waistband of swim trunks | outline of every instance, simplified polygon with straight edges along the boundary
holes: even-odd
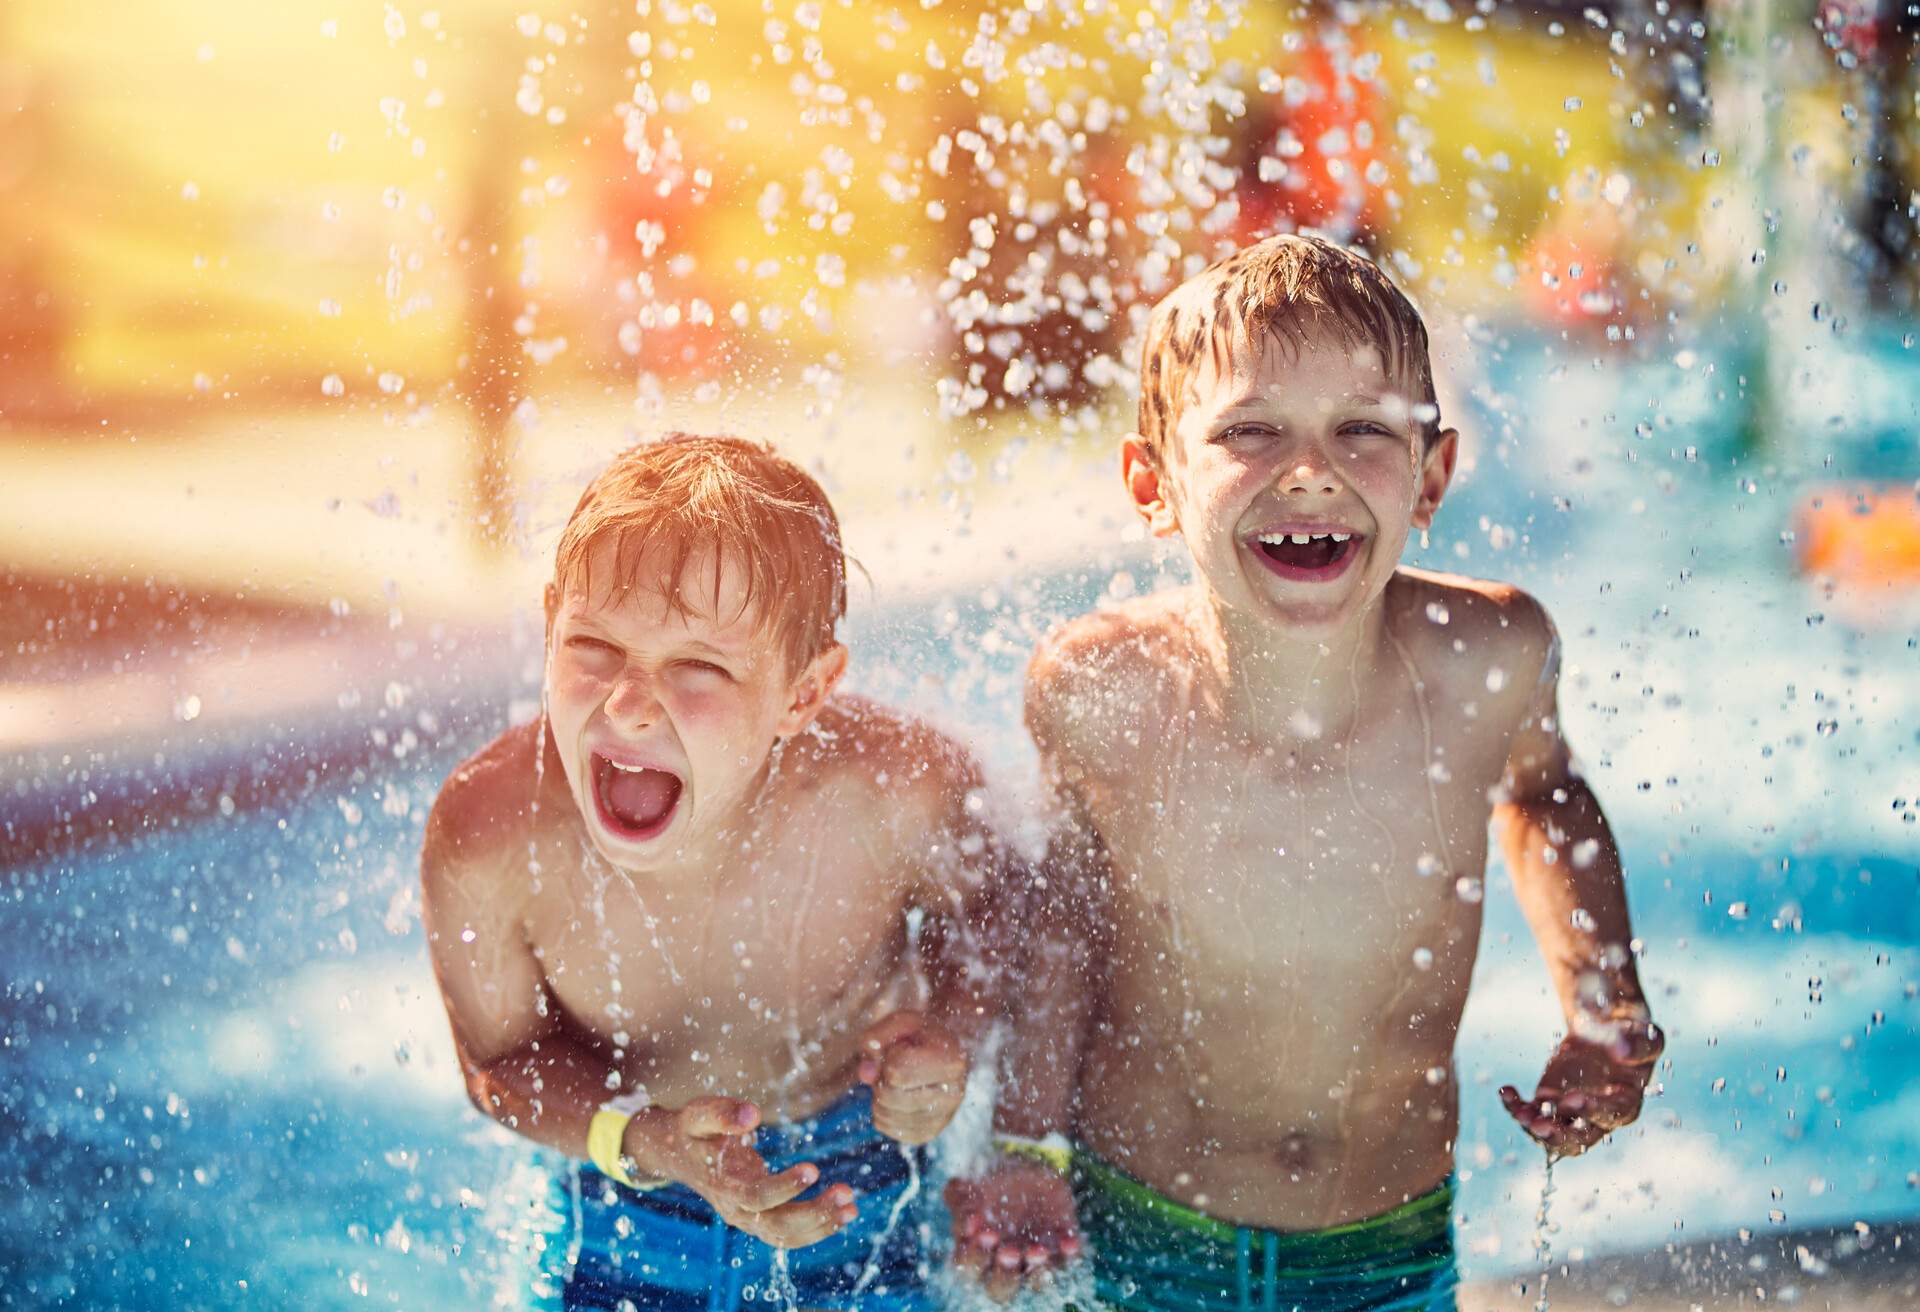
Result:
[[[1088,1149],[1076,1145],[1072,1170],[1077,1187],[1094,1195],[1101,1207],[1118,1214],[1117,1221],[1144,1220],[1220,1244],[1235,1245],[1244,1233],[1276,1249],[1283,1262],[1290,1256],[1310,1261],[1337,1254],[1347,1262],[1374,1252],[1385,1256],[1450,1237],[1454,1182],[1451,1176],[1434,1189],[1378,1215],[1310,1231],[1279,1231],[1239,1226],[1181,1204],[1109,1164]]]

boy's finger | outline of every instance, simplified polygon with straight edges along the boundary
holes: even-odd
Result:
[[[679,1112],[678,1125],[682,1133],[689,1136],[702,1138],[741,1134],[757,1127],[760,1118],[758,1109],[752,1102],[719,1096],[696,1098]]]
[[[1022,1276],[1018,1269],[1002,1266],[997,1261],[988,1267],[982,1283],[988,1295],[998,1302],[1007,1302],[1017,1293],[1022,1282]]]
[[[851,1188],[844,1185],[835,1185],[817,1197],[803,1202],[792,1202],[757,1215],[760,1228],[773,1237],[769,1241],[785,1247],[803,1247],[820,1241],[839,1231],[857,1215]]]
[[[802,1163],[781,1172],[742,1182],[734,1194],[736,1205],[748,1211],[765,1212],[791,1201],[813,1185],[819,1178],[819,1169],[813,1163]]]
[[[988,1264],[989,1254],[987,1250],[976,1243],[966,1242],[957,1245],[952,1260],[952,1265],[964,1274],[977,1278],[983,1274]]]
[[[889,1050],[885,1061],[876,1063],[876,1088],[895,1094],[925,1093],[930,1096],[953,1097],[965,1081],[967,1073],[965,1057],[958,1052],[931,1052],[914,1041],[897,1045]]]
[[[1610,1046],[1610,1055],[1622,1065],[1639,1066],[1652,1064],[1664,1050],[1664,1033],[1653,1022],[1636,1020],[1620,1025]]]
[[[866,1031],[861,1040],[862,1047],[869,1053],[878,1054],[888,1047],[921,1031],[925,1026],[924,1018],[918,1013],[911,1011],[897,1011],[877,1022]]]

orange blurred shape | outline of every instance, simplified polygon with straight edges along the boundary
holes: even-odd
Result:
[[[1829,487],[1809,496],[1798,508],[1795,515],[1800,571],[1848,582],[1920,587],[1920,493],[1911,487],[1888,485],[1880,487]]]
[[[725,177],[696,185],[693,159],[709,163],[709,174],[719,170],[720,153],[695,140],[691,147],[679,140],[653,158],[647,175],[638,174],[635,160],[617,129],[602,135],[594,160],[598,177],[596,219],[609,244],[608,264],[620,279],[629,282],[644,271],[652,290],[639,298],[654,303],[639,308],[638,363],[641,368],[672,379],[717,377],[734,362],[742,336],[726,315],[737,290],[729,279],[710,272],[711,252],[701,247],[701,235],[721,206],[707,207],[708,198],[729,185]],[[673,255],[692,255],[691,272],[670,272]],[[614,303],[610,307],[621,321],[635,318],[634,306]]]
[[[1563,325],[1592,324],[1614,319],[1626,308],[1616,279],[1616,254],[1623,239],[1619,223],[1611,211],[1598,209],[1577,211],[1565,210],[1560,220],[1543,227],[1530,245],[1525,263],[1527,296],[1537,316]]]
[[[1368,181],[1368,172],[1380,158],[1385,119],[1376,83],[1351,76],[1352,63],[1366,52],[1344,32],[1347,45],[1337,52],[1326,39],[1310,41],[1290,71],[1293,79],[1306,86],[1306,96],[1294,106],[1277,96],[1255,109],[1257,149],[1262,153],[1274,150],[1279,132],[1290,133],[1292,156],[1283,159],[1284,173],[1275,181],[1263,181],[1253,166],[1240,188],[1241,215],[1239,230],[1244,240],[1284,226],[1329,228],[1338,231],[1367,226],[1376,218],[1383,185]]]

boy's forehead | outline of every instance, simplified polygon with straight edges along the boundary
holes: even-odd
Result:
[[[1328,399],[1358,392],[1386,401],[1402,394],[1408,385],[1390,374],[1383,351],[1372,343],[1350,343],[1323,331],[1302,338],[1269,330],[1251,342],[1242,338],[1204,356],[1193,374],[1184,400],[1187,413],[1213,413],[1244,401],[1271,398],[1283,388],[1289,395]]]
[[[711,547],[695,547],[681,554],[661,545],[647,545],[637,549],[609,539],[594,544],[560,587],[560,612],[571,618],[594,618],[636,627],[700,628],[724,636],[752,637],[763,628],[762,598],[750,597],[745,563]]]

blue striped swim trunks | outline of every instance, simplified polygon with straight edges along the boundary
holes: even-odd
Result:
[[[820,1167],[820,1181],[802,1197],[809,1198],[835,1182],[855,1189],[858,1218],[826,1241],[787,1251],[784,1275],[776,1266],[777,1249],[727,1225],[701,1197],[681,1184],[640,1192],[621,1186],[587,1163],[577,1165],[577,1196],[571,1178],[555,1179],[551,1199],[560,1227],[546,1238],[540,1308],[658,1312],[730,1312],[734,1309],[818,1308],[866,1312],[924,1312],[934,1306],[926,1288],[929,1256],[928,1190],[923,1187],[924,1150],[907,1150],[872,1127],[869,1090],[860,1087],[808,1121],[761,1127],[756,1146],[773,1172],[806,1160]]]
[[[1082,1224],[1091,1251],[1097,1293],[1102,1307],[1138,1312],[1454,1312],[1457,1283],[1451,1220],[1452,1181],[1376,1217],[1314,1231],[1280,1232],[1236,1226],[1175,1202],[1082,1149],[1075,1152],[1072,1173]]]

